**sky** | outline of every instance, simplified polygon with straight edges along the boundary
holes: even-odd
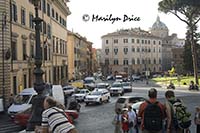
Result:
[[[124,29],[137,28],[139,27],[144,30],[149,31],[153,24],[156,20],[157,16],[159,16],[161,21],[166,24],[169,30],[169,36],[173,33],[177,33],[178,38],[185,38],[186,28],[186,24],[180,20],[172,14],[166,14],[158,11],[158,4],[160,0],[71,0],[67,3],[71,12],[67,19],[67,29],[75,33],[79,33],[81,36],[86,37],[88,41],[92,42],[94,48],[102,48],[102,42],[101,37],[106,34],[114,32],[120,29]],[[112,19],[105,21],[96,19],[101,17],[109,19],[109,15]],[[130,18],[130,21],[127,19]]]

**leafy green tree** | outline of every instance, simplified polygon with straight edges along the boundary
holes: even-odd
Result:
[[[193,64],[194,75],[196,84],[199,84],[198,79],[198,75],[197,58],[197,46],[194,39],[195,37],[195,29],[197,26],[198,21],[199,23],[200,17],[200,1],[194,0],[163,0],[159,2],[159,10],[165,13],[170,13],[174,15],[179,19],[185,23],[186,23],[188,28],[189,28],[189,41],[191,45],[191,49]]]

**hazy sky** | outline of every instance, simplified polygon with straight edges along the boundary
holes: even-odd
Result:
[[[68,17],[67,22],[68,30],[72,31],[86,37],[89,41],[93,42],[93,47],[97,48],[101,48],[101,36],[115,31],[118,29],[123,29],[140,27],[142,29],[148,31],[156,20],[157,16],[159,16],[161,21],[165,23],[169,30],[169,34],[177,33],[179,38],[184,38],[186,30],[186,24],[178,19],[172,14],[165,14],[159,11],[158,10],[158,2],[162,0],[71,0],[67,3],[72,14]],[[96,21],[96,19],[92,20],[93,16],[97,16],[102,17],[108,18],[107,16],[113,15],[111,17],[119,20],[114,22],[112,21]],[[138,18],[139,16],[139,21],[127,21],[123,22],[125,16],[132,18]],[[84,22],[83,17],[85,20]]]

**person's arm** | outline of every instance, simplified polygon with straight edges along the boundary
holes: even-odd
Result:
[[[166,102],[165,106],[166,104],[166,108],[165,112],[166,110],[167,124],[167,133],[170,133],[171,125],[172,120],[172,116],[171,113],[172,115],[171,109],[169,103]]]
[[[77,129],[73,128],[74,129],[72,129],[67,133],[78,133]]]

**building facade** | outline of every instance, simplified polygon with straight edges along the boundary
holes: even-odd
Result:
[[[161,65],[162,61],[162,47],[161,43],[162,41],[160,37],[153,36],[153,35],[146,31],[140,29],[140,28],[136,28],[134,29],[120,30],[116,32],[110,33],[106,35],[102,36],[102,52],[101,57],[102,55],[103,73],[104,75],[113,74],[117,72],[125,72],[129,74],[136,74],[143,73],[146,71],[156,72],[160,72],[162,69]]]
[[[9,95],[11,93],[16,94],[25,88],[33,87],[35,77],[33,73],[35,67],[34,63],[35,51],[35,28],[33,20],[35,15],[35,11],[34,6],[31,0],[4,0],[7,6],[8,16],[11,16],[11,18],[7,20],[10,25],[9,32],[6,37],[10,39],[10,41],[7,48],[10,48],[11,52],[11,58],[6,69],[10,72],[6,73],[10,75],[5,78],[10,81],[10,86],[6,89]],[[42,53],[42,68],[44,72],[43,76],[44,82],[47,82],[55,84],[64,84],[67,80],[67,34],[66,21],[67,17],[70,13],[69,9],[67,6],[67,1],[61,0],[41,0],[39,7],[39,17],[43,20],[41,26],[41,38],[40,38]]]
[[[85,37],[83,37],[77,33],[74,33],[70,31],[68,31],[68,43],[67,47],[68,55],[68,72],[69,80],[73,80],[82,79],[86,76],[91,75],[93,69],[92,68],[92,42],[88,41]]]

